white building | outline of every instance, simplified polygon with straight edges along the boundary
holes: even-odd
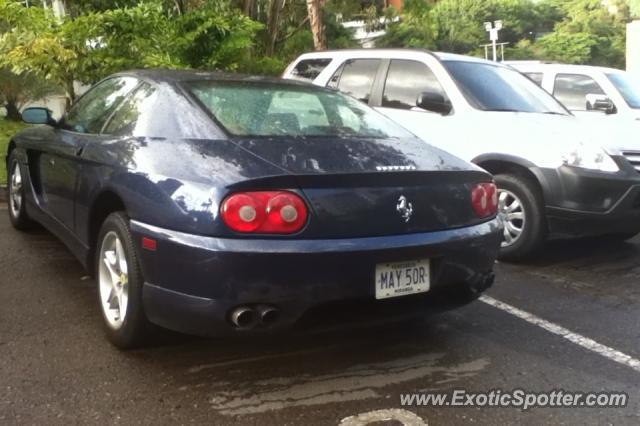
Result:
[[[363,20],[358,20],[343,22],[342,26],[354,32],[353,37],[363,48],[371,48],[375,47],[375,40],[383,36],[386,32],[385,28],[388,23],[397,21],[401,18],[396,17],[391,21],[386,20],[383,16],[378,19],[378,24],[374,30],[368,31],[367,22]]]

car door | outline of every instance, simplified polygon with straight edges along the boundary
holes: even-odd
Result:
[[[420,61],[404,59],[391,59],[388,65],[388,69],[382,73],[381,96],[373,106],[379,111],[426,141],[445,148],[444,141],[451,132],[451,119],[454,115],[453,112],[445,116],[438,113],[427,111],[416,106],[416,101],[420,93],[425,92],[437,93],[448,99],[447,95],[440,82],[429,66]]]
[[[99,138],[103,126],[114,109],[121,101],[137,84],[137,80],[129,77],[118,77],[106,80],[93,87],[74,104],[58,127],[53,130],[50,138],[41,145],[41,151],[35,154],[35,161],[30,161],[31,166],[37,168],[37,173],[32,174],[38,177],[39,201],[42,209],[71,231],[75,231],[75,199],[79,170],[83,151],[86,145]]]
[[[119,168],[135,168],[135,152],[139,145],[135,138],[149,135],[153,126],[153,106],[156,100],[158,92],[156,88],[147,82],[140,82],[108,115],[108,119],[102,127],[100,134],[95,136],[85,147],[81,156],[82,170],[78,178],[75,206],[76,224],[76,234],[81,241],[89,241],[89,217],[91,205],[101,187],[100,180]]]
[[[358,58],[360,59],[350,59],[346,61],[337,69],[329,80],[327,86],[338,90],[351,96],[364,103],[371,104],[374,84],[381,69],[382,59]]]

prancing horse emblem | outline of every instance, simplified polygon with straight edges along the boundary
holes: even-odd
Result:
[[[404,195],[401,195],[398,200],[396,207],[396,209],[404,220],[406,223],[410,220],[413,213],[413,208],[412,203],[408,201]]]

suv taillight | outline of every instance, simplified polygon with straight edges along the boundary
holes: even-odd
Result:
[[[300,196],[288,191],[253,191],[236,193],[227,197],[222,204],[221,213],[224,222],[234,231],[245,233],[286,234],[294,233],[302,229],[307,220],[308,210],[305,203]]]
[[[498,197],[496,185],[493,183],[480,183],[473,188],[471,194],[472,205],[475,212],[478,217],[483,218],[496,215],[498,207]]]

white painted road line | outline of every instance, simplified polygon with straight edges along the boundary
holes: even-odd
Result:
[[[506,312],[541,328],[547,331],[562,337],[579,346],[613,361],[631,368],[640,373],[640,360],[632,357],[615,349],[599,343],[589,338],[573,332],[559,325],[555,324],[515,307],[485,295],[480,297],[480,301]]]
[[[405,426],[427,426],[427,424],[422,418],[411,412],[403,409],[383,409],[374,411],[363,413],[345,418],[340,422],[339,426],[364,426],[377,423],[394,421],[400,423]]]

